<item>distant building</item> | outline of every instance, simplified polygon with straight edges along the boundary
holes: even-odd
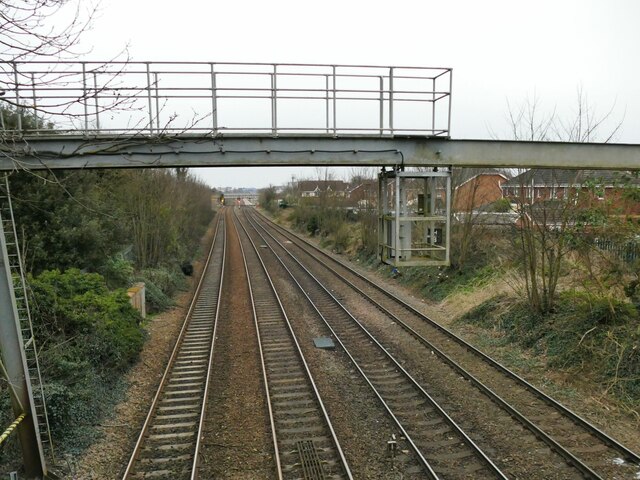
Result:
[[[456,187],[453,198],[453,211],[458,212],[468,212],[476,210],[480,207],[495,202],[503,197],[503,192],[500,186],[509,180],[505,175],[494,171],[477,173]]]
[[[301,197],[319,197],[322,195],[344,197],[348,190],[348,185],[346,182],[337,180],[306,180],[298,182],[298,190]]]
[[[374,178],[369,180],[365,180],[358,184],[350,187],[347,193],[347,196],[349,200],[349,204],[354,207],[361,208],[368,208],[377,205],[378,185],[378,181]]]
[[[637,199],[640,194],[640,179],[624,171],[598,170],[540,169],[531,169],[502,184],[503,197],[519,203],[530,205],[541,202],[559,201],[569,199],[577,202],[580,195],[580,204],[587,208],[606,201],[614,213],[640,215],[640,203]]]

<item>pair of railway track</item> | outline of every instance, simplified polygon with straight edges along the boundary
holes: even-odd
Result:
[[[275,466],[278,478],[352,478],[347,462],[291,324],[270,275],[280,272],[289,277],[339,344],[409,444],[414,465],[405,471],[416,478],[508,478],[500,470],[427,391],[402,365],[332,291],[323,285],[329,279],[354,292],[400,326],[422,345],[465,379],[564,460],[567,473],[563,478],[635,478],[640,459],[633,453],[448,331],[345,265],[260,216],[242,209],[243,214],[233,221],[244,234],[240,241],[250,290],[271,427]],[[140,477],[195,478],[199,432],[180,431],[203,423],[203,418],[177,422],[185,417],[165,418],[168,405],[196,408],[195,397],[178,396],[175,389],[168,388],[169,395],[158,393],[125,476]],[[191,472],[183,465],[179,470],[168,469],[167,450],[190,462]],[[204,277],[218,280],[210,288],[222,292],[222,270]],[[197,383],[201,380],[167,373],[169,379],[176,375],[176,382]],[[206,382],[203,387],[193,385],[189,395],[207,391]],[[212,251],[225,252],[217,234]],[[193,377],[192,365],[182,363],[182,371]],[[209,318],[210,329],[215,332],[215,315]],[[213,311],[213,303],[207,303],[208,311]],[[311,267],[323,272],[313,275]],[[204,339],[208,329],[198,336]],[[156,425],[154,418],[159,416],[160,424]],[[154,458],[153,450],[161,453]]]

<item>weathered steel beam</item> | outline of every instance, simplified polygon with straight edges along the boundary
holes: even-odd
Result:
[[[640,169],[640,144],[613,144],[479,140],[461,140],[408,136],[342,136],[338,137],[311,135],[278,137],[239,135],[214,137],[205,135],[153,136],[106,136],[88,137],[60,134],[61,135],[24,137],[16,141],[0,141],[0,171],[17,168],[46,169],[179,167],[249,166],[372,166],[393,165],[424,166],[443,165],[480,167],[624,169]]]

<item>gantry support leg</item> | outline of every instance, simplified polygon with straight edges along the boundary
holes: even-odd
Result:
[[[22,451],[26,479],[43,479],[47,472],[44,453],[39,437],[37,425],[37,420],[29,378],[26,359],[23,347],[23,340],[18,317],[4,229],[0,220],[0,353],[4,367],[9,378],[12,403],[15,419],[22,413],[27,413],[26,419],[18,426],[17,433]]]

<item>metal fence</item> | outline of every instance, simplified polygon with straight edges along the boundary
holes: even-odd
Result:
[[[286,134],[341,135],[356,134],[380,136],[395,135],[448,136],[450,128],[452,69],[446,68],[398,67],[298,64],[167,62],[0,62],[0,104],[5,106],[0,126],[3,135],[51,133],[52,124],[57,133],[104,134],[139,133],[149,135],[177,134],[186,132],[219,134],[234,133],[276,136]]]
[[[595,245],[600,249],[611,253],[622,260],[628,263],[632,263],[640,259],[640,241],[635,241],[619,242],[608,239],[598,238],[594,240]]]

